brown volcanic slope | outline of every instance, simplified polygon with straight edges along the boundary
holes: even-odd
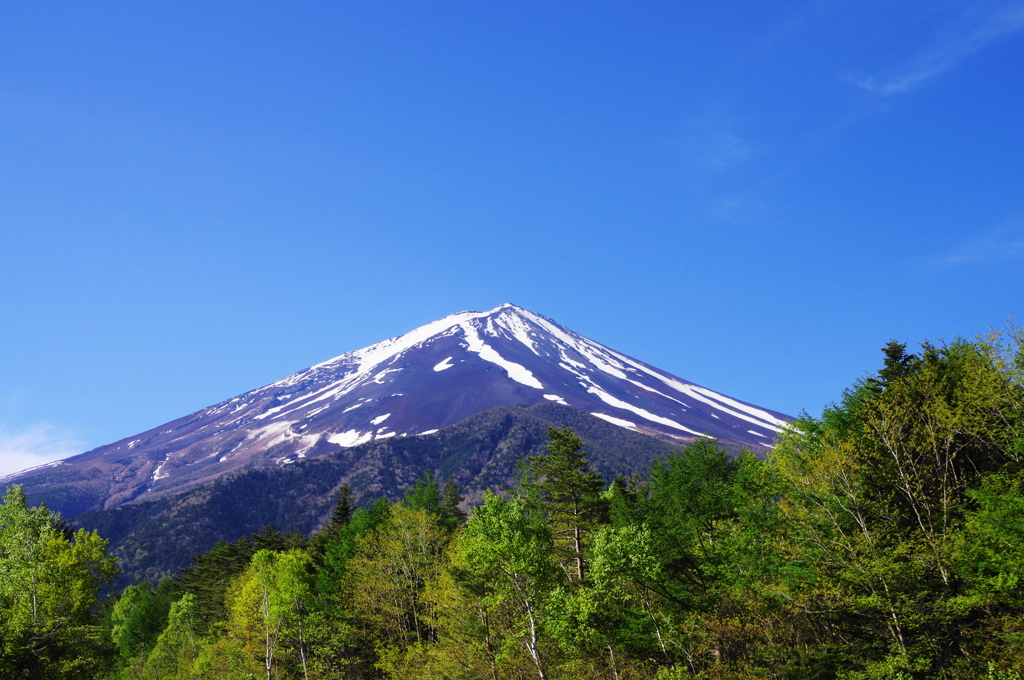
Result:
[[[569,406],[626,429],[682,443],[709,435],[729,446],[765,451],[788,417],[720,394],[669,374],[585,338],[543,316],[507,304],[486,312],[457,313],[401,336],[338,357],[268,385],[142,433],[48,466],[0,479],[0,484],[21,483],[33,502],[43,501],[66,517],[193,488],[234,471],[263,466],[285,466],[307,458],[339,453],[352,446],[393,437],[428,434],[496,406],[553,403]]]

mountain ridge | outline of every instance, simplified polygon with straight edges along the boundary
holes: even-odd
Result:
[[[306,458],[335,453],[366,442],[431,433],[499,405],[553,403],[569,406],[621,427],[683,444],[701,436],[714,437],[729,447],[766,451],[788,417],[704,388],[585,338],[548,318],[507,303],[486,312],[463,311],[367,347],[345,353],[279,380],[122,440],[46,466],[8,476],[0,484],[22,483],[31,498],[46,498],[53,508],[68,516],[186,490],[233,471],[252,467],[289,465]]]
[[[645,473],[654,459],[679,449],[666,441],[621,428],[573,408],[554,404],[499,406],[428,435],[377,440],[287,466],[258,467],[237,471],[186,491],[81,514],[71,521],[74,526],[97,531],[111,542],[111,552],[119,558],[125,584],[147,578],[154,582],[188,565],[190,556],[203,553],[219,539],[233,540],[271,524],[282,530],[310,534],[329,518],[339,485],[349,483],[357,505],[367,506],[381,496],[396,500],[427,469],[442,481],[451,477],[462,489],[467,506],[477,504],[485,490],[498,491],[514,484],[519,460],[542,453],[548,445],[547,427],[571,427],[585,442],[590,465],[609,482],[617,474]]]

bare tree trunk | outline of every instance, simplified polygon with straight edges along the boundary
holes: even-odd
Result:
[[[645,612],[647,613],[655,627],[656,634],[661,650],[666,661],[674,668],[674,664],[672,663],[667,651],[661,631],[660,626],[651,608],[648,600],[645,594],[641,594],[641,599]]]
[[[530,655],[534,662],[538,673],[539,680],[546,680],[546,676],[544,672],[537,643],[538,639],[537,626],[537,621],[531,604],[527,600],[526,605],[529,619],[530,631],[530,639],[527,645]]]
[[[499,680],[497,670],[496,661],[491,639],[491,633],[488,616],[485,609],[481,608],[478,611],[480,615],[482,624],[484,628],[484,634],[485,652],[489,663],[492,680]]]
[[[577,576],[578,580],[582,581],[584,577],[584,564],[582,550],[582,533],[579,525],[577,524],[574,528],[574,548],[576,556]]]
[[[607,648],[609,652],[612,674],[613,674],[613,680],[619,680],[619,675],[617,669],[615,658],[614,651],[611,644],[606,644]]]

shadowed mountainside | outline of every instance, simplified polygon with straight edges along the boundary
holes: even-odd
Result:
[[[571,427],[586,443],[590,463],[609,482],[615,475],[646,471],[654,458],[678,450],[679,446],[613,425],[583,412],[556,403],[530,406],[507,406],[491,409],[433,434],[375,441],[281,467],[259,467],[229,475],[187,492],[81,514],[72,524],[97,531],[111,542],[111,552],[119,558],[123,570],[121,581],[128,584],[146,578],[155,581],[188,565],[190,556],[202,553],[220,539],[233,540],[273,523],[280,530],[309,534],[323,524],[331,512],[339,485],[348,482],[361,505],[368,505],[381,496],[395,499],[426,470],[431,470],[441,482],[452,476],[463,489],[467,504],[477,503],[485,489],[497,490],[514,483],[517,463],[527,456],[542,453],[548,444],[547,427]]]

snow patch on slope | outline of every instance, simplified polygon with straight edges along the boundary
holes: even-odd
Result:
[[[506,371],[510,379],[536,389],[543,389],[543,385],[534,377],[532,373],[522,365],[506,360],[482,340],[471,325],[464,322],[461,326],[470,352],[478,353],[483,360],[496,364]]]
[[[353,447],[366,442],[372,438],[373,432],[361,433],[355,430],[350,430],[345,432],[331,435],[327,438],[328,442],[339,445],[343,447]]]
[[[543,328],[550,334],[575,351],[600,370],[620,379],[627,379],[626,375],[621,369],[625,367],[613,358],[608,351],[578,335],[568,333],[560,327],[545,318],[522,309],[521,313]]]
[[[386,373],[377,370],[403,353],[432,339],[452,334],[459,327],[474,319],[486,317],[492,312],[460,312],[423,326],[403,335],[380,342],[360,350],[347,353],[321,363],[269,386],[264,389],[278,389],[298,383],[324,372],[344,367],[348,369],[337,379],[290,404],[293,408],[283,414],[289,413],[304,406],[333,397],[339,398],[361,384],[383,378]]]
[[[637,429],[637,425],[629,420],[617,418],[603,413],[593,412],[591,415],[624,428],[635,430]]]
[[[614,353],[618,358],[660,381],[678,392],[691,397],[708,405],[718,410],[756,425],[778,432],[786,425],[785,421],[777,418],[765,411],[730,398],[694,384],[687,384],[656,371],[639,362],[632,360],[622,354]]]
[[[514,338],[527,347],[536,355],[541,356],[535,344],[529,333],[530,329],[528,325],[524,323],[522,317],[514,312],[506,308],[499,317],[502,326],[510,332]]]
[[[590,393],[594,394],[606,403],[617,408],[630,411],[649,421],[668,426],[698,436],[708,436],[702,433],[697,432],[682,425],[668,418],[661,417],[646,410],[615,398],[599,388],[592,384],[587,390]]]

